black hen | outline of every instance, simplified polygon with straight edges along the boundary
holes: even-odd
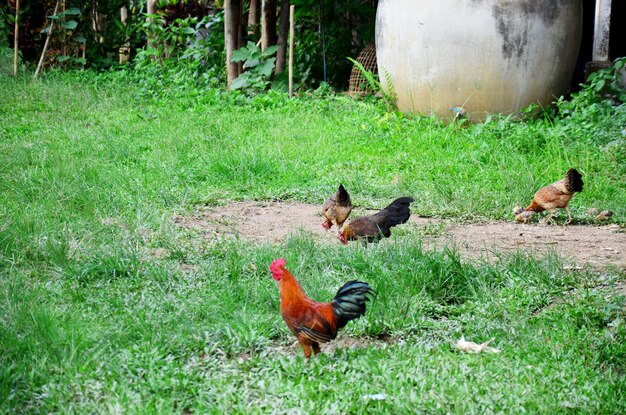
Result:
[[[402,197],[393,201],[390,205],[373,215],[358,218],[352,221],[344,227],[339,237],[340,241],[345,244],[350,240],[360,240],[365,243],[370,242],[376,242],[383,237],[388,237],[392,234],[390,228],[403,223],[407,222],[410,216],[410,206],[415,200],[410,197]]]

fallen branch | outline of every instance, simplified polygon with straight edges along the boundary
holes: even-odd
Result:
[[[37,80],[40,71],[42,67],[45,56],[49,43],[50,38],[53,31],[54,23],[52,19],[50,27],[47,34],[46,40],[44,44],[43,50],[34,75],[34,80]],[[53,16],[56,16],[60,2],[60,0],[57,0],[53,14]]]

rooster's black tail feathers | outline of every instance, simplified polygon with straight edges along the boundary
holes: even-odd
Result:
[[[337,329],[342,328],[350,321],[356,319],[365,314],[366,310],[366,301],[370,300],[370,296],[375,296],[375,292],[367,283],[354,280],[343,285],[338,291],[331,303],[337,322]]]

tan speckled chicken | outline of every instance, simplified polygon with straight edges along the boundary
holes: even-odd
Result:
[[[337,226],[339,231],[350,214],[352,209],[350,195],[341,183],[336,193],[330,198],[326,200],[322,208],[322,213],[326,220],[321,226],[328,231],[335,223]]]
[[[530,205],[524,211],[532,211],[538,213],[548,209],[550,213],[546,218],[545,222],[554,221],[553,217],[557,208],[562,208],[566,210],[569,218],[566,224],[571,223],[573,219],[569,209],[568,204],[574,194],[583,190],[583,184],[582,175],[575,169],[571,168],[567,172],[564,178],[540,189],[535,195]]]

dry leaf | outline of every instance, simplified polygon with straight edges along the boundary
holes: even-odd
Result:
[[[491,353],[499,353],[500,351],[499,349],[492,347],[488,345],[493,339],[491,339],[481,344],[477,344],[477,343],[465,340],[463,335],[455,345],[456,348],[464,352],[471,353],[478,353],[482,352]]]
[[[363,395],[363,399],[380,400],[385,400],[387,397],[388,396],[384,393],[378,393],[380,394],[375,394]]]

